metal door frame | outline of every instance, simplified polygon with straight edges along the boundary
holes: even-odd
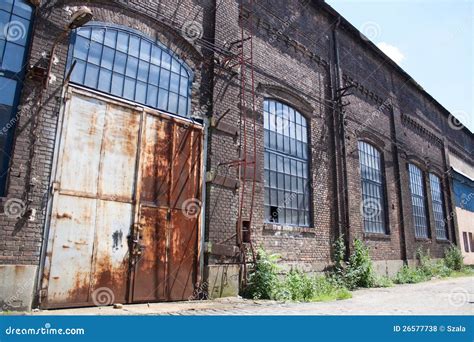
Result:
[[[51,265],[48,256],[51,252],[52,244],[51,223],[53,210],[56,198],[55,194],[57,190],[56,181],[58,174],[59,162],[65,148],[60,144],[65,130],[64,123],[65,114],[70,112],[70,105],[73,94],[77,94],[127,108],[140,113],[140,119],[136,162],[135,168],[134,191],[134,223],[131,232],[138,221],[140,208],[140,184],[143,128],[146,123],[145,119],[147,114],[159,117],[163,117],[173,123],[182,123],[203,130],[201,135],[200,168],[199,172],[202,182],[196,184],[200,185],[201,199],[201,212],[197,221],[197,245],[196,275],[199,282],[203,277],[204,267],[204,235],[205,221],[204,217],[205,211],[206,159],[207,151],[206,144],[207,124],[201,125],[192,120],[167,113],[107,94],[76,85],[68,84],[63,90],[64,103],[62,104],[58,115],[51,171],[48,190],[48,197],[41,250],[40,262],[36,284],[36,301],[42,308],[52,308],[90,306],[90,303],[79,303],[43,305],[43,299],[47,297],[48,284]],[[126,302],[132,304],[133,292],[132,284],[133,268],[130,263],[131,259],[129,256],[129,271],[126,291],[127,295]]]

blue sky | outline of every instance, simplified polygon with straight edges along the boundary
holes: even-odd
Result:
[[[329,0],[325,0],[329,4],[391,57],[429,93],[474,133],[474,0]]]

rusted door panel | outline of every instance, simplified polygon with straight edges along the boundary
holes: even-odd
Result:
[[[110,290],[113,295],[114,302],[122,303],[126,302],[126,296],[129,271],[128,238],[133,221],[133,208],[131,204],[112,201],[107,201],[99,200],[97,208],[94,253],[94,259],[91,281],[91,293],[101,288],[106,287]]]
[[[52,251],[47,257],[45,274],[48,278],[43,283],[43,289],[47,289],[46,301],[41,304],[45,307],[71,306],[94,304],[93,291],[104,286],[113,294],[112,299],[117,302],[125,302],[128,277],[128,265],[129,261],[127,236],[133,223],[134,181],[140,115],[126,107],[110,104],[104,101],[72,91],[68,108],[64,116],[63,129],[60,141],[61,150],[58,160],[58,171],[55,178],[56,188],[53,199],[52,216],[50,228]]]
[[[166,286],[166,252],[167,209],[163,209],[147,207],[142,207],[140,214],[140,223],[141,229],[139,243],[143,246],[142,253],[138,259],[136,266],[135,273],[133,293],[133,302],[166,300],[165,290]]]
[[[101,153],[101,148],[105,115],[106,111],[106,103],[96,99],[79,96],[75,96],[71,97],[70,111],[65,114],[65,124],[62,142],[64,144],[62,156],[60,157],[59,172],[58,177],[61,183],[61,190],[66,191],[80,193],[95,196],[97,193],[97,182]]]
[[[94,291],[104,287],[113,293],[114,302],[138,302],[188,299],[192,294],[198,271],[200,184],[202,131],[199,127],[157,112],[144,112],[70,87],[70,101],[64,116],[59,146],[57,171],[54,181],[56,183],[51,214],[49,243],[42,288],[48,293],[41,303],[43,307],[94,305]],[[185,204],[190,200],[194,210],[190,215]]]
[[[199,189],[199,182],[197,178],[200,171],[200,157],[201,159],[200,149],[201,135],[199,130],[189,127],[178,125],[174,131],[174,140],[173,157],[171,161],[172,173],[171,208],[182,209],[188,203],[194,199],[198,199]]]
[[[49,257],[52,261],[49,276],[47,303],[48,307],[68,303],[87,303],[89,299],[89,293],[94,235],[94,229],[96,218],[96,201],[73,196],[59,195],[57,200],[57,204],[52,220],[52,227],[54,227],[54,236],[51,254]]]
[[[147,114],[142,148],[140,189],[141,199],[140,209],[141,237],[140,242],[145,248],[137,266],[134,282],[134,301],[155,300],[186,300],[192,295],[197,275],[198,232],[200,219],[198,215],[187,215],[184,201],[189,200],[193,206],[200,195],[200,184],[199,179],[201,160],[201,130],[165,116],[158,116]]]
[[[142,173],[140,182],[141,186],[140,194],[142,203],[152,203],[157,206],[162,206],[167,207],[169,202],[170,176],[170,150],[172,147],[172,139],[171,135],[172,125],[170,121],[151,115],[147,115],[146,120],[146,125],[144,128],[144,135],[141,162]]]
[[[192,296],[196,279],[198,252],[198,240],[199,222],[198,217],[188,217],[185,211],[179,210],[172,210],[171,217],[170,240],[169,266],[168,275],[168,289],[169,300],[184,300],[188,299]]]
[[[134,112],[130,109],[112,104],[108,104],[105,119],[104,129],[101,150],[101,154],[99,170],[99,195],[102,197],[110,197],[117,200],[128,201],[132,200],[134,191],[135,169],[135,164],[137,156],[137,147],[140,119],[140,115]]]

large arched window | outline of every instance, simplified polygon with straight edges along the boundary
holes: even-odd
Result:
[[[11,156],[12,144],[15,124],[18,120],[17,113],[17,108],[21,91],[27,57],[33,12],[32,6],[26,0],[2,0],[0,3],[0,196],[3,196],[5,192],[5,185]]]
[[[116,26],[106,26],[95,23],[76,30],[72,38],[69,56],[69,66],[75,59],[77,63],[71,77],[71,82],[75,83],[171,113],[186,117],[190,110],[190,87],[192,79],[192,72],[186,64],[160,43],[156,43],[134,30]]]
[[[364,225],[364,230],[369,233],[387,233],[386,225],[385,204],[385,191],[381,153],[373,146],[363,141],[358,142],[359,157],[362,191],[362,196],[361,209]]]
[[[420,238],[429,238],[428,229],[428,222],[426,206],[426,196],[423,173],[422,170],[413,164],[409,164],[408,169],[410,180],[410,187],[412,202],[412,212],[415,231],[415,237]]]
[[[307,126],[306,119],[297,111],[285,104],[272,100],[264,100],[264,107],[265,180],[265,221],[290,225],[305,226],[310,226],[310,204],[308,170],[308,151]]]

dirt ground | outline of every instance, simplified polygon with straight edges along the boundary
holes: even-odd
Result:
[[[124,305],[117,309],[111,306],[70,309],[37,311],[30,313],[34,315],[474,315],[474,277],[463,277],[440,280],[432,280],[428,282],[416,284],[398,285],[388,288],[365,289],[353,291],[353,298],[346,300],[326,302],[304,303],[245,300],[241,298],[224,298],[213,300],[164,303],[136,304]]]

